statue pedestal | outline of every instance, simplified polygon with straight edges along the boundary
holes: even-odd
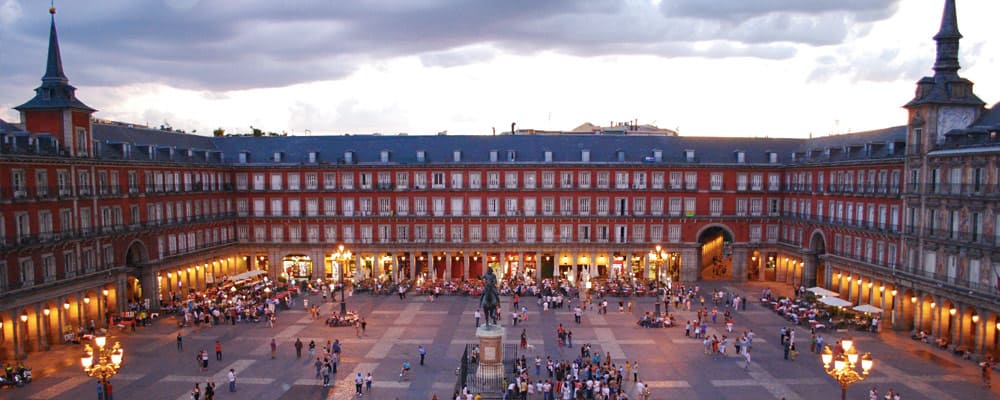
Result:
[[[476,335],[479,340],[480,355],[478,364],[476,369],[475,382],[471,385],[473,390],[486,393],[501,392],[507,388],[503,387],[504,368],[503,361],[503,346],[502,342],[505,334],[505,328],[497,325],[484,326],[479,327],[476,331]]]

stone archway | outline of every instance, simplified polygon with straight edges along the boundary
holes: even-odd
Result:
[[[801,284],[806,287],[817,286],[823,286],[827,282],[823,282],[826,271],[825,259],[826,249],[826,241],[824,233],[819,230],[815,230],[811,235],[809,248],[810,252],[804,256]]]
[[[732,259],[732,252],[731,247],[734,240],[734,236],[730,228],[721,224],[713,224],[702,227],[697,236],[700,245],[699,260],[699,280],[731,280],[733,276]]]
[[[140,240],[136,239],[131,242],[126,250],[125,259],[125,263],[128,273],[124,301],[135,301],[143,297],[143,285],[142,276],[144,272],[143,267],[149,262],[148,252],[144,243]],[[145,290],[153,294],[158,290],[154,287],[146,287]],[[146,282],[148,284],[156,282],[155,278]]]

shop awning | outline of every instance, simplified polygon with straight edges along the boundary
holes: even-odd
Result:
[[[882,313],[883,309],[880,308],[869,304],[865,304],[854,307],[853,310],[855,311],[867,313]]]
[[[266,274],[266,271],[260,270],[253,270],[234,275],[230,279],[234,281],[238,281],[252,278],[261,275]]]
[[[806,290],[813,293],[817,296],[824,297],[838,297],[839,293],[831,291],[821,287],[813,287]]]
[[[818,300],[822,303],[830,306],[841,307],[846,307],[852,305],[852,303],[846,300],[841,299],[836,297],[823,297]]]

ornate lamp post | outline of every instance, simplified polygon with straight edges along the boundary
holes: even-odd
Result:
[[[860,374],[856,369],[859,356],[857,350],[853,345],[853,340],[849,337],[843,339],[841,342],[844,351],[835,357],[829,345],[825,346],[821,357],[824,367],[825,372],[836,379],[841,387],[841,399],[846,400],[846,389],[852,384],[864,380],[869,374],[873,366],[873,360],[868,352],[860,356],[860,365],[861,369]]]
[[[665,265],[665,258],[666,254],[662,252],[662,248],[660,245],[656,245],[655,249],[650,254],[651,258],[656,262],[657,269],[656,278],[657,301],[655,305],[655,312],[657,316],[661,314],[661,306],[664,302],[664,296],[662,284],[664,273],[663,269]]]
[[[103,387],[102,393],[107,393],[107,388],[110,378],[117,374],[121,366],[123,359],[123,351],[118,341],[109,349],[105,347],[107,338],[103,336],[98,336],[93,340],[97,346],[96,352],[89,344],[85,345],[84,355],[81,358],[81,363],[85,373],[97,379]]]
[[[333,254],[333,258],[338,261],[338,267],[340,265],[339,278],[341,289],[340,313],[343,317],[347,312],[345,300],[345,295],[344,276],[346,269],[343,265],[351,259],[351,252],[345,249],[343,245],[339,245],[337,252]]]

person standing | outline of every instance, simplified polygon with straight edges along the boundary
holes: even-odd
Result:
[[[318,379],[321,377],[321,371],[324,366],[324,362],[322,361],[320,357],[316,357],[315,360],[314,365],[316,373],[315,377]]]
[[[314,340],[311,340],[308,346],[309,350],[309,354],[310,358],[315,356],[315,351],[316,345]]]
[[[204,394],[205,394],[205,400],[214,400],[215,386],[214,382],[210,380],[206,382]]]
[[[234,369],[231,368],[228,373],[227,377],[229,384],[229,392],[235,392],[236,390],[236,377]]]
[[[370,394],[373,382],[373,378],[371,372],[368,372],[367,376],[365,378],[365,392]]]
[[[300,339],[301,338],[297,338],[294,344],[297,359],[300,359],[301,357],[302,352],[303,344]]]
[[[100,382],[98,380],[97,389],[97,396],[98,400],[105,400],[104,393],[104,385]]]
[[[223,358],[222,357],[222,349],[221,342],[217,340],[215,344],[215,348],[216,360],[220,362]]]
[[[113,386],[111,382],[109,381],[106,385],[105,390],[106,400],[113,400]]]
[[[201,352],[202,369],[206,371],[208,370],[208,366],[209,358],[207,351],[202,350],[204,351]]]
[[[480,325],[481,314],[480,310],[477,309],[474,314],[475,320],[475,325],[477,329]]]
[[[638,381],[639,367],[639,363],[637,359],[636,361],[634,361],[632,365],[633,381],[636,382]]]
[[[323,387],[329,387],[331,374],[331,366],[329,362],[325,363],[321,363],[322,364],[321,372],[323,380]],[[319,359],[317,359],[317,363],[320,363]],[[320,371],[320,369],[317,370]]]
[[[275,359],[276,357],[276,342],[274,338],[273,337],[270,343],[271,359]]]
[[[182,337],[180,332],[178,332],[176,337],[176,341],[177,351],[179,352],[183,350],[183,342]]]
[[[191,396],[193,400],[199,400],[201,394],[200,385],[199,383],[195,383],[194,387],[191,392]]]
[[[356,394],[357,396],[361,396],[363,395],[362,391],[362,387],[364,379],[361,374],[361,372],[358,372],[355,378]]]
[[[420,357],[420,365],[423,366],[425,360],[426,350],[421,344],[418,348],[418,352]]]

